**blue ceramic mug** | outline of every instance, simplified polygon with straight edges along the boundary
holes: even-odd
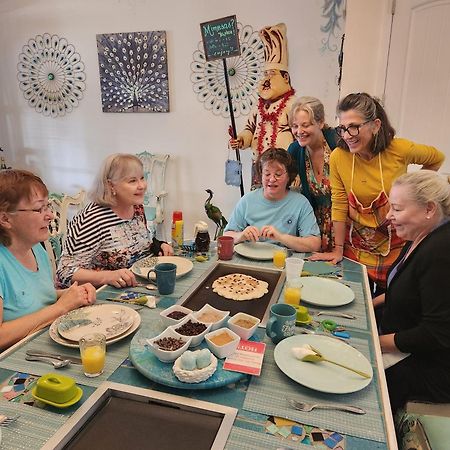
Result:
[[[160,294],[163,295],[168,295],[174,292],[176,277],[176,272],[177,266],[172,263],[160,263],[155,265],[154,269],[150,269],[147,275],[147,279],[152,283],[156,285]],[[151,273],[155,273],[156,277],[156,282],[149,278]]]
[[[271,306],[270,311],[270,317],[266,326],[266,335],[271,338],[272,342],[276,344],[285,338],[294,335],[295,333],[296,309],[291,305],[283,303],[279,303]]]

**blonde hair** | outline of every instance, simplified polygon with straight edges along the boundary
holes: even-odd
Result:
[[[320,100],[314,97],[308,96],[304,96],[297,99],[294,103],[288,115],[289,124],[292,128],[294,117],[299,111],[303,111],[307,113],[312,123],[325,123],[325,117],[324,106]]]
[[[102,206],[116,206],[116,201],[111,184],[111,183],[118,182],[137,172],[135,171],[143,172],[143,165],[141,160],[134,155],[117,153],[108,156],[104,161],[95,182],[93,190],[91,192],[91,200]]]
[[[420,171],[403,174],[394,181],[393,186],[404,186],[408,189],[412,199],[420,205],[425,206],[430,202],[435,203],[442,215],[446,218],[450,217],[450,186],[447,180],[434,171],[428,170],[418,170]]]

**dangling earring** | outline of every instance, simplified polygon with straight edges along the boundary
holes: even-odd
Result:
[[[430,219],[430,216],[426,216],[426,219]]]
[[[116,196],[116,192],[113,188],[112,190],[112,195],[115,196]]]

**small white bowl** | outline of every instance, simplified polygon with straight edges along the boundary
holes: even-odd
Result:
[[[173,305],[160,312],[160,316],[165,326],[168,326],[175,325],[181,322],[185,317],[178,319],[174,319],[170,317],[167,315],[175,311],[179,311],[184,313],[187,315],[186,316],[191,313],[192,313],[192,310],[188,308],[184,307],[180,305]]]
[[[210,331],[213,331],[224,326],[224,324],[229,316],[231,311],[225,311],[217,309],[210,305],[206,303],[200,310],[191,314],[198,320],[206,324],[211,324]],[[206,321],[201,319],[202,314],[214,314],[219,317],[216,321],[212,322]]]
[[[240,341],[240,337],[235,333],[231,330],[227,328],[221,328],[205,335],[205,339],[208,346],[211,351],[215,355],[220,359],[224,358],[230,355],[235,352],[238,346]],[[229,343],[222,345],[218,345],[212,341],[213,337],[223,333],[227,333],[232,339]]]
[[[187,350],[191,342],[191,338],[187,336],[181,335],[169,327],[157,336],[153,338],[147,340],[149,348],[161,362],[172,362],[178,358],[183,352]],[[161,349],[155,342],[163,338],[170,338],[181,339],[184,341],[184,345],[176,350],[170,351]]]
[[[239,335],[241,339],[247,340],[254,334],[258,327],[261,321],[258,318],[242,312],[239,312],[231,318],[228,322],[228,327],[238,335]],[[238,320],[247,320],[255,323],[253,326],[249,328],[244,327],[237,324]]]
[[[179,335],[191,338],[191,341],[189,347],[194,347],[200,344],[203,340],[205,335],[210,331],[211,325],[198,321],[192,314],[188,314],[185,318],[176,325],[169,327],[175,331]],[[179,328],[190,320],[194,323],[198,323],[206,326],[206,329],[201,333],[196,335],[190,336],[186,336],[181,334],[176,330]]]

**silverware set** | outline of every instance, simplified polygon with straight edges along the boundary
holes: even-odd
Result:
[[[47,363],[53,365],[54,368],[57,369],[65,367],[71,364],[81,364],[81,359],[70,355],[66,355],[46,352],[30,349],[26,351],[26,355],[25,359],[28,361],[37,361]]]

